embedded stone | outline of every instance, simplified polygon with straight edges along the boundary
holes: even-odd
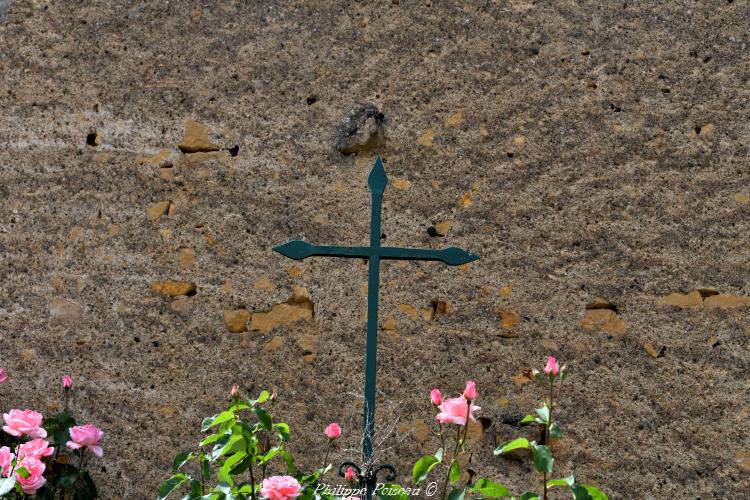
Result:
[[[337,150],[343,154],[351,154],[375,149],[385,145],[385,131],[384,127],[385,117],[374,105],[364,104],[352,110],[338,127],[337,138]]]
[[[245,309],[238,309],[236,310],[225,310],[223,313],[224,322],[229,332],[238,333],[247,331],[247,323],[251,318],[252,314]]]
[[[681,308],[691,308],[700,307],[703,303],[703,298],[698,291],[693,291],[686,294],[676,292],[660,298],[658,304],[666,306],[673,306]]]
[[[162,201],[153,204],[149,206],[146,210],[149,218],[152,222],[158,221],[163,215],[167,215],[170,211],[172,205],[171,201]]]
[[[602,331],[616,335],[621,335],[626,333],[627,327],[627,323],[614,311],[610,309],[587,309],[581,324],[582,328],[592,331]]]
[[[307,290],[301,287],[295,287],[292,296],[287,302],[273,305],[270,310],[252,314],[250,330],[254,331],[269,332],[279,326],[287,325],[299,321],[309,321],[313,319],[314,315],[314,307]]]
[[[195,295],[197,288],[196,283],[189,281],[184,281],[164,280],[162,281],[155,282],[150,285],[151,290],[157,293],[173,297],[180,296],[188,296]]]
[[[53,298],[49,304],[49,312],[51,318],[64,322],[71,323],[79,321],[83,318],[83,309],[81,305],[71,300],[62,298]]]
[[[185,129],[182,140],[178,146],[183,153],[192,153],[217,151],[220,149],[218,145],[211,143],[208,136],[209,130],[207,127],[193,120],[187,120],[185,124]]]
[[[710,310],[721,309],[723,310],[741,307],[750,305],[750,296],[739,296],[727,294],[717,294],[706,298],[704,302],[706,309]]]

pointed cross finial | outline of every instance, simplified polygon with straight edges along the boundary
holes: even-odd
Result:
[[[387,185],[387,176],[380,156],[377,156],[368,178],[368,186],[373,193],[382,193]]]

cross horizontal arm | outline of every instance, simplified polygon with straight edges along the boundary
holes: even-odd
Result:
[[[343,257],[366,258],[377,255],[384,259],[401,260],[418,260],[441,261],[451,266],[455,266],[471,262],[480,258],[459,248],[452,247],[439,250],[390,247],[380,247],[376,248],[366,247],[318,246],[299,240],[295,240],[273,248],[277,252],[292,259],[301,260],[311,256],[330,256]]]
[[[368,258],[371,254],[370,247],[353,247],[331,246],[319,246],[298,240],[294,240],[278,246],[274,247],[273,250],[285,256],[296,260],[300,260],[312,256],[328,256]]]
[[[456,266],[468,263],[478,259],[479,257],[459,248],[451,247],[439,250],[390,247],[381,247],[379,253],[382,259],[415,260],[423,260],[440,261],[452,266]]]

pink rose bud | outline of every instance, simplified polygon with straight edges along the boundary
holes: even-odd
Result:
[[[9,447],[4,446],[0,448],[0,472],[2,476],[7,477],[9,473],[12,462],[15,456],[11,451]]]
[[[481,410],[479,406],[474,405],[464,397],[447,398],[439,407],[441,411],[436,415],[436,419],[442,423],[453,423],[462,426],[466,424],[468,418],[475,422],[474,412]]]
[[[62,387],[66,390],[70,390],[72,387],[73,383],[72,379],[70,375],[64,375],[62,379]]]
[[[431,391],[430,395],[430,399],[433,405],[435,406],[439,406],[442,402],[442,397],[441,393],[439,389],[436,388]]]
[[[239,389],[237,384],[233,384],[231,387],[230,392],[230,397],[235,398],[238,396]]]
[[[544,373],[549,376],[557,376],[559,372],[559,366],[555,357],[551,356],[547,356],[547,363],[544,369]]]
[[[100,441],[104,434],[102,431],[92,424],[89,423],[82,426],[75,426],[69,429],[71,440],[66,443],[66,446],[71,449],[78,449],[85,447],[95,455],[98,457],[103,457],[103,451],[99,444]]]
[[[32,495],[46,483],[46,479],[42,476],[46,467],[42,461],[36,458],[28,457],[19,461],[16,466],[17,468],[24,467],[28,472],[28,477],[24,478],[20,474],[16,474],[16,480],[20,485],[25,494]]]
[[[277,398],[277,393],[276,389],[273,389],[269,398],[269,401],[275,401]]]
[[[346,483],[353,484],[357,482],[357,476],[353,468],[354,467],[349,466],[346,471],[345,476]]]
[[[338,423],[331,423],[325,428],[324,433],[327,438],[332,440],[337,439],[341,436],[342,430]]]
[[[31,458],[41,459],[43,457],[49,456],[53,454],[54,450],[45,439],[40,438],[36,438],[22,444],[18,448],[18,459]]]
[[[4,383],[7,379],[7,376],[3,368],[0,368],[0,384]]]
[[[298,481],[293,476],[273,476],[263,480],[261,490],[261,496],[268,500],[292,500],[300,496],[302,487]]]
[[[11,409],[8,414],[3,414],[4,423],[3,430],[7,433],[16,437],[27,436],[33,438],[46,438],[47,432],[41,427],[43,418],[42,414],[29,409],[25,410]]]
[[[471,381],[467,381],[465,389],[463,394],[466,399],[470,401],[474,401],[478,395],[475,382],[470,380]]]

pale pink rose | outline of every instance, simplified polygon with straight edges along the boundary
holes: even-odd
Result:
[[[20,437],[25,435],[34,438],[46,438],[47,432],[41,426],[43,418],[41,414],[29,409],[25,410],[12,409],[9,413],[3,415],[4,423],[3,430],[7,433],[16,437]]]
[[[92,424],[89,423],[82,426],[75,426],[69,429],[71,440],[66,443],[67,447],[71,449],[77,449],[85,447],[95,455],[98,457],[103,457],[103,451],[99,444],[100,441],[104,434],[102,431]]]
[[[0,368],[0,384],[4,383],[7,379],[7,376],[3,368]]]
[[[45,464],[40,460],[31,456],[17,462],[17,468],[23,467],[27,470],[29,474],[27,478],[23,478],[20,474],[16,474],[16,481],[20,484],[22,489],[25,493],[30,495],[33,494],[45,484],[46,480],[43,476],[45,469]]]
[[[73,383],[72,379],[70,375],[64,375],[62,379],[61,386],[62,384],[63,389],[68,390],[72,388]]]
[[[10,470],[11,463],[15,456],[11,451],[9,447],[4,446],[0,448],[0,471],[4,477],[8,477]]]
[[[465,398],[471,401],[475,401],[478,395],[475,382],[470,380],[471,381],[467,381],[465,389],[463,394]]]
[[[338,423],[331,423],[325,428],[324,433],[326,437],[332,440],[337,439],[341,436],[342,432],[341,428]]]
[[[361,498],[357,496],[348,496],[350,497],[345,497],[341,499],[343,500],[361,500]]]
[[[292,500],[301,495],[301,485],[293,476],[273,476],[263,480],[261,491],[262,496],[269,500]]]
[[[544,369],[544,373],[549,376],[550,375],[557,376],[559,372],[559,366],[555,357],[551,356],[547,356],[547,363]]]
[[[40,459],[43,457],[53,455],[54,450],[45,439],[37,438],[22,444],[18,448],[18,455],[19,459],[28,458],[35,458]]]
[[[234,399],[235,398],[238,396],[239,389],[237,384],[233,384],[231,387],[230,392],[230,397]]]
[[[463,397],[445,399],[439,407],[441,412],[436,415],[436,419],[442,423],[453,423],[459,425],[465,425],[467,421],[467,415],[473,421],[475,421],[474,412],[481,410],[480,407],[472,404]]]
[[[442,403],[442,397],[441,393],[439,389],[436,388],[431,391],[430,396],[431,401],[433,405],[438,406]]]
[[[349,466],[346,471],[345,476],[345,480],[349,483],[355,483],[357,480],[357,476],[353,468],[354,467]]]

